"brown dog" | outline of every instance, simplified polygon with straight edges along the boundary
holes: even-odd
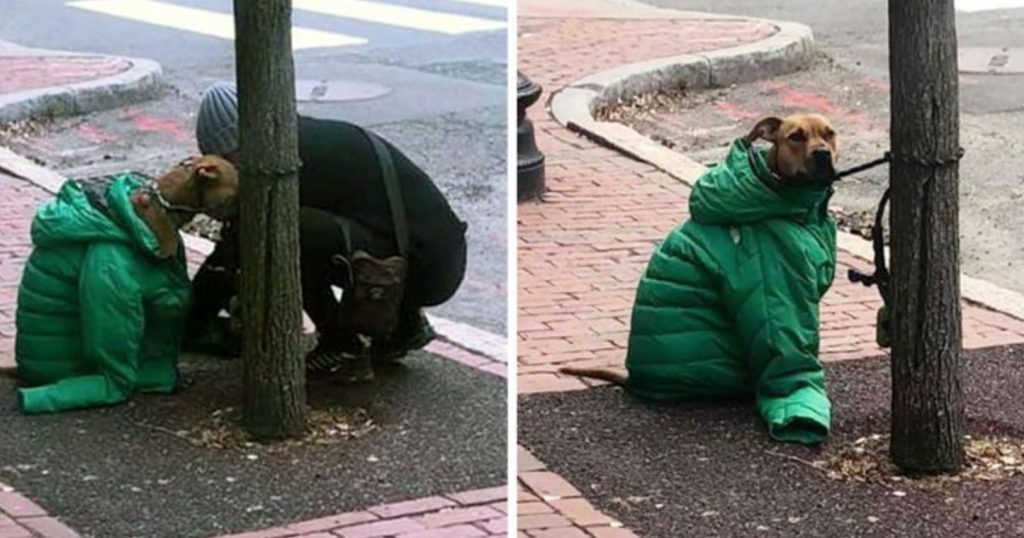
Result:
[[[160,252],[163,256],[171,256],[177,251],[180,239],[178,232],[180,228],[189,222],[199,213],[205,213],[218,218],[225,218],[233,215],[237,208],[238,176],[237,171],[231,163],[217,156],[195,156],[183,160],[155,180],[153,184],[135,191],[131,198],[136,212],[150,227],[158,241]],[[16,372],[15,368],[0,367],[0,374],[12,376]]]
[[[745,138],[750,144],[759,139],[772,144],[767,157],[767,163],[774,173],[785,180],[830,180],[835,173],[834,164],[839,159],[839,148],[834,129],[828,119],[818,114],[797,114],[781,119],[777,117],[768,117],[760,120]]]
[[[820,114],[797,114],[782,118],[772,116],[759,120],[744,140],[751,144],[760,139],[771,144],[766,159],[769,167],[781,182],[799,182],[832,181],[836,173],[834,166],[839,157],[839,145],[831,122]],[[628,376],[620,371],[597,368],[561,367],[559,372],[566,374],[603,380],[623,386]]]
[[[176,165],[156,180],[154,188],[138,190],[132,198],[137,214],[147,222],[159,242],[161,253],[165,256],[170,256],[176,251],[178,242],[178,230],[193,219],[197,213],[204,213],[221,220],[232,216],[237,209],[238,176],[236,168],[228,161],[218,156],[207,155],[187,158]]]

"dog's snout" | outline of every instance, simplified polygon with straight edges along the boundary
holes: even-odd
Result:
[[[832,164],[832,154],[830,150],[823,148],[813,150],[812,158],[817,168],[831,168]]]

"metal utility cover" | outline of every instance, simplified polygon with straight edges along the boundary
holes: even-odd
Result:
[[[378,84],[361,82],[301,79],[296,81],[296,99],[300,102],[338,102],[368,100],[382,97],[392,92],[388,87]]]
[[[963,73],[994,74],[1024,74],[1024,49],[1000,48],[990,47],[992,48],[961,48],[959,52],[959,71]]]

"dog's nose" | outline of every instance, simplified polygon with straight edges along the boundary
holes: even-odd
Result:
[[[832,155],[830,150],[824,148],[820,148],[813,151],[812,155],[815,160],[818,164],[823,164],[826,160],[831,162]]]
[[[813,167],[812,174],[816,179],[825,180],[830,180],[835,173],[833,166],[832,155],[830,150],[821,148],[813,151],[812,156]]]

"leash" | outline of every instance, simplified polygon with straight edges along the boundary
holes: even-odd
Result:
[[[853,283],[859,283],[867,287],[876,286],[884,304],[878,313],[876,329],[876,341],[881,348],[890,348],[891,275],[886,264],[883,220],[883,216],[890,197],[891,186],[887,186],[878,204],[871,232],[875,269],[871,275],[852,268],[848,270],[848,280]],[[867,170],[889,162],[895,161],[928,168],[940,168],[953,165],[961,160],[965,152],[963,148],[959,148],[954,156],[944,159],[894,155],[890,150],[884,153],[883,157],[845,170],[836,174],[837,179]]]

